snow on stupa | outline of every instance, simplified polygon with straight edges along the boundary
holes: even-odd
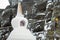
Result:
[[[17,13],[16,17],[12,19],[11,23],[13,28],[13,31],[12,31],[7,39],[8,40],[36,40],[36,37],[32,35],[30,31],[27,29],[28,21],[25,17],[24,19],[24,15],[22,13],[22,8],[21,3],[18,3],[18,6]]]

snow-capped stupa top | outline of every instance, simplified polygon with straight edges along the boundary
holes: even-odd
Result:
[[[15,17],[15,18],[12,19],[11,23],[13,28],[18,28],[19,26],[19,28],[24,26],[26,29],[28,22],[29,21],[25,18],[24,17],[23,13],[22,12],[22,6],[20,2],[18,3],[17,14]]]

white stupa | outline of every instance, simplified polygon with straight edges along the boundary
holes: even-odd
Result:
[[[16,17],[12,19],[11,23],[13,28],[13,31],[12,31],[7,39],[8,40],[36,40],[36,37],[32,35],[32,33],[27,29],[28,21],[25,17],[24,19],[24,15],[22,13],[22,8],[21,3],[18,3],[18,8]]]

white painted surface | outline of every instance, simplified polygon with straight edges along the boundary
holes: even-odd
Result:
[[[24,19],[24,15],[23,17],[22,13],[20,8],[20,14],[18,10],[17,13],[16,17],[12,19],[11,23],[13,28],[13,30],[7,39],[8,40],[36,40],[36,37],[32,35],[30,31],[27,29],[28,21],[25,17]],[[19,25],[22,23],[20,23],[21,21],[25,21],[25,25],[23,26]]]

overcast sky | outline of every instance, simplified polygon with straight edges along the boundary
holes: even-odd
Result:
[[[10,5],[8,0],[0,0],[0,9],[5,9],[6,7],[6,6]]]

